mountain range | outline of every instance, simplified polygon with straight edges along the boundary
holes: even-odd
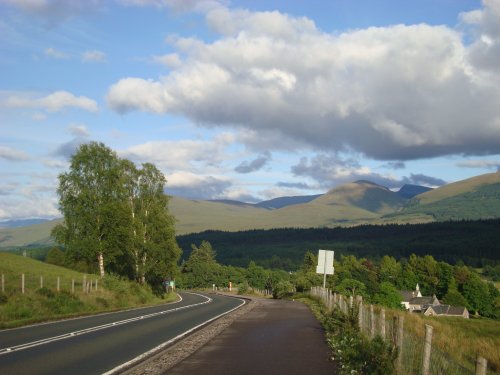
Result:
[[[170,198],[169,209],[176,219],[176,234],[196,233],[208,230],[236,231],[258,229],[285,228],[312,228],[361,225],[366,224],[409,223],[421,223],[452,220],[475,220],[496,218],[500,217],[500,172],[478,176],[432,189],[415,185],[406,185],[396,192],[372,182],[363,180],[345,184],[334,188],[322,195],[283,197],[254,204],[232,201],[214,201],[192,200],[176,197]],[[28,226],[12,228],[0,228],[0,247],[7,247],[51,244],[50,231],[61,219],[57,219]]]

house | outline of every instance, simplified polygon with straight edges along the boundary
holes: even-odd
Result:
[[[468,319],[469,317],[469,313],[466,307],[445,305],[439,305],[435,306],[431,305],[432,306],[427,306],[423,312],[427,316],[447,316],[462,317]]]
[[[420,297],[416,297],[410,300],[409,303],[409,311],[412,312],[421,312],[425,310],[428,306],[436,306],[440,305],[440,301],[437,299],[436,295],[431,296],[433,297],[424,296]]]
[[[411,291],[400,291],[400,292],[402,299],[402,304],[405,308],[406,310],[410,310],[410,301],[416,298],[422,297],[419,287],[418,283],[415,290]]]
[[[448,305],[442,305],[435,295],[431,296],[422,296],[418,283],[414,291],[400,291],[402,299],[402,305],[410,312],[417,312],[422,313],[427,316],[454,316],[466,318],[469,318],[469,313],[465,307],[452,306]]]

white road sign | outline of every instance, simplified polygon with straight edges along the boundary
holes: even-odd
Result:
[[[318,263],[317,267],[316,272],[320,274],[326,274],[333,275],[334,273],[334,269],[333,265],[334,259],[334,251],[326,250],[322,250],[320,249],[318,253]]]

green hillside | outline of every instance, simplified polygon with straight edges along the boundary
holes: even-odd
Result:
[[[342,185],[306,203],[296,204],[274,209],[269,209],[253,205],[237,204],[221,201],[197,201],[174,197],[170,200],[169,208],[176,220],[176,233],[180,235],[208,230],[237,231],[259,229],[329,227],[374,224],[408,223],[413,224],[452,220],[474,220],[500,218],[500,172],[483,175],[451,184],[426,192],[408,200],[386,188],[367,181],[360,181]],[[51,244],[50,231],[58,220],[26,227],[16,228],[0,228],[0,248],[34,245],[41,246]]]
[[[85,275],[76,271],[42,262],[37,260],[5,252],[0,252],[0,274],[4,276],[5,288],[5,293],[0,292],[0,328],[7,328],[42,321],[71,316],[75,316],[120,309],[155,303],[165,302],[165,300],[155,296],[148,286],[142,286],[134,282],[119,279],[113,276],[107,275],[102,279],[97,275]],[[84,292],[83,288],[84,280],[88,283],[92,281],[92,288]],[[24,274],[25,294],[22,293],[22,274]],[[175,299],[174,295],[168,295],[167,299]],[[57,291],[57,281],[59,277],[59,291]],[[96,280],[99,280],[97,290],[95,286]],[[43,280],[43,288],[40,287]]]
[[[496,172],[453,183],[417,196],[408,202],[404,209],[397,215],[393,215],[394,218],[403,218],[408,215],[421,215],[422,217],[429,216],[437,221],[454,220],[469,220],[490,219],[500,217],[500,172]]]
[[[29,226],[12,228],[0,228],[0,247],[4,248],[9,247],[36,245],[42,246],[52,244],[50,233],[53,227],[62,220],[54,220]]]

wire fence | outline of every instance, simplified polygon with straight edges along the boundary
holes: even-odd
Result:
[[[50,289],[56,291],[65,291],[73,293],[77,292],[90,293],[99,289],[99,282],[97,278],[85,275],[80,278],[75,278],[65,275],[38,275],[27,273],[23,273],[18,275],[10,275],[0,274],[0,292],[2,293],[11,295],[16,294],[23,294],[43,288]]]
[[[487,368],[487,360],[478,355],[475,363],[459,362],[448,353],[432,344],[432,339],[434,334],[432,325],[425,324],[424,328],[416,327],[413,320],[409,319],[413,313],[398,313],[392,310],[388,311],[380,307],[364,303],[361,297],[347,297],[333,293],[327,289],[319,287],[313,287],[310,295],[320,298],[329,311],[333,311],[335,307],[346,313],[351,309],[356,309],[358,313],[358,323],[361,332],[370,337],[380,336],[398,348],[397,373],[401,375],[493,375],[499,373]],[[407,321],[405,326],[405,316]]]

